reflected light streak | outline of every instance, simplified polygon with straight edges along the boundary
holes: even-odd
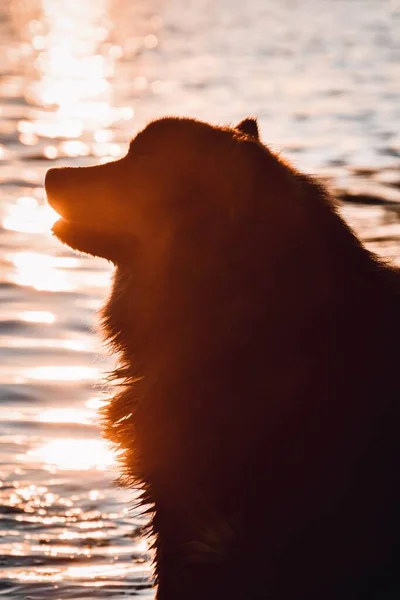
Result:
[[[58,154],[58,151],[56,147],[54,146],[49,145],[44,148],[43,153],[45,157],[51,160],[57,158]]]
[[[100,374],[99,369],[94,367],[78,366],[70,365],[72,366],[43,366],[30,369],[25,372],[25,375],[29,378],[37,380],[58,381],[73,381],[94,380],[99,378]]]
[[[111,79],[115,69],[115,65],[122,55],[122,48],[110,45],[107,41],[110,29],[108,21],[108,0],[96,0],[96,2],[83,2],[79,0],[42,0],[42,14],[38,27],[33,20],[26,40],[34,50],[34,65],[39,78],[32,83],[27,93],[28,101],[51,108],[51,112],[41,116],[34,121],[20,121],[19,130],[23,135],[39,136],[53,139],[61,138],[78,140],[86,130],[95,131],[110,126],[119,119],[130,120],[134,112],[126,107],[113,108],[111,101]],[[85,156],[90,152],[87,147],[70,145],[61,149],[69,156]],[[151,38],[148,43],[155,43]]]
[[[17,314],[17,318],[23,321],[27,322],[36,323],[51,324],[55,322],[55,316],[52,312],[46,311],[24,311]]]
[[[83,471],[92,469],[101,470],[105,470],[116,462],[115,461],[113,454],[104,441],[100,440],[70,439],[66,438],[51,441],[36,449],[29,451],[25,456],[19,457],[22,460],[37,460],[50,467],[55,467],[59,470],[70,470]]]
[[[65,154],[70,157],[87,156],[90,154],[89,146],[81,141],[77,140],[69,140],[61,143],[60,145],[61,151]]]
[[[34,571],[18,571],[14,574],[8,573],[8,578],[14,578],[18,581],[22,583],[55,582],[61,582],[63,579],[62,573],[59,570],[51,568],[44,568],[38,569]]]
[[[88,400],[87,399],[86,405],[88,408],[96,411],[107,405],[109,403],[109,399],[92,398]]]
[[[150,570],[150,566],[144,564],[136,565],[131,563],[119,564],[108,564],[100,563],[98,564],[82,565],[62,567],[39,566],[31,570],[15,569],[7,572],[4,570],[0,571],[0,576],[14,579],[22,583],[56,583],[65,580],[80,580],[82,583],[87,581],[91,588],[96,587],[102,587],[109,578],[116,577],[126,578],[132,572],[146,578],[148,577]],[[90,553],[88,549],[84,549],[81,554],[89,556]]]
[[[34,197],[27,196],[19,198],[15,204],[8,207],[8,210],[2,224],[4,229],[25,233],[43,233],[48,231],[59,217],[57,213],[47,204],[40,205]]]
[[[91,340],[85,341],[81,340],[57,339],[16,338],[12,338],[7,341],[8,347],[19,348],[34,348],[38,349],[51,348],[59,348],[82,352],[93,351],[97,345]]]
[[[92,424],[95,417],[95,413],[88,410],[76,409],[61,409],[49,409],[42,412],[39,416],[38,421],[46,423],[65,423]]]
[[[89,493],[89,499],[93,501],[95,501],[99,499],[100,497],[100,492],[97,490],[91,490]]]
[[[80,579],[100,579],[112,576],[115,577],[122,577],[128,574],[132,569],[132,565],[129,564],[125,565],[92,565],[72,566],[67,568],[65,572],[65,578]],[[146,571],[144,566],[140,564],[140,570]]]
[[[18,252],[8,256],[9,261],[15,265],[16,271],[12,277],[12,281],[19,285],[32,287],[39,291],[71,291],[73,288],[72,284],[68,279],[68,274],[59,268],[71,268],[76,267],[79,263],[78,259],[71,257],[56,257],[33,252]]]

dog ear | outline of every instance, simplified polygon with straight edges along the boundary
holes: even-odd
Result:
[[[243,120],[237,125],[235,129],[240,132],[245,134],[257,140],[260,140],[258,124],[257,119],[252,117],[250,117]]]
[[[232,161],[235,167],[232,171],[232,177],[231,182],[233,190],[232,195],[234,199],[231,207],[230,216],[232,220],[245,220],[252,212],[257,212],[259,203],[263,203],[265,196],[267,192],[263,188],[266,184],[266,178],[269,171],[269,164],[273,159],[267,148],[251,135],[247,134],[244,136],[238,136],[235,140],[235,144],[233,152]]]
[[[232,216],[243,219],[246,212],[250,212],[254,217],[255,221],[261,221],[266,214],[271,215],[271,211],[281,211],[282,203],[277,200],[281,198],[294,198],[299,185],[294,172],[290,167],[266,146],[252,136],[237,136],[235,141],[234,154],[232,159],[235,167],[232,171],[232,179],[235,192],[234,210]],[[301,210],[302,202],[296,202],[297,207]]]

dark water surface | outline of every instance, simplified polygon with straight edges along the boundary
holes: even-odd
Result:
[[[112,454],[100,438],[96,410],[106,400],[102,388],[93,386],[113,365],[90,328],[109,287],[110,267],[100,260],[75,256],[52,238],[49,229],[56,216],[44,203],[43,178],[48,166],[92,164],[125,154],[129,137],[148,120],[163,114],[191,115],[221,124],[234,122],[250,114],[259,116],[263,139],[307,171],[325,178],[344,200],[343,211],[372,249],[399,262],[400,252],[400,156],[399,47],[400,5],[394,0],[246,0],[4,0],[0,5],[0,476],[0,597],[6,599],[120,599],[131,595],[150,596],[148,546],[140,531],[143,520],[128,507],[134,493],[118,490],[111,484],[115,471]]]

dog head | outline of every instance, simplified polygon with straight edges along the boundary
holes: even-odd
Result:
[[[204,251],[212,247],[215,252],[226,235],[257,210],[251,196],[255,197],[258,178],[266,163],[269,170],[269,187],[271,196],[279,178],[277,172],[282,164],[259,142],[257,122],[248,118],[233,128],[220,128],[190,119],[166,118],[151,123],[132,140],[127,155],[122,159],[98,166],[71,168],[53,168],[48,171],[45,184],[49,203],[62,216],[54,227],[54,233],[62,241],[77,250],[111,260],[117,264],[129,264],[138,249],[153,254],[158,251],[165,256],[172,244],[185,236],[186,253],[197,244]],[[281,178],[288,179],[284,169],[280,169]]]
[[[244,314],[251,315],[254,322],[265,321],[267,313],[270,328],[278,317],[289,327],[295,315],[300,321],[317,306],[321,308],[336,286],[333,269],[343,269],[340,253],[350,256],[344,247],[357,242],[332,209],[321,186],[293,169],[260,142],[256,120],[246,119],[235,127],[217,127],[191,119],[165,118],[151,123],[132,140],[125,158],[99,166],[49,169],[46,178],[46,187],[49,203],[62,216],[53,229],[56,236],[74,249],[110,260],[118,267],[113,302],[119,302],[124,290],[138,327],[147,328],[139,337],[152,342],[150,329],[158,343],[161,327],[168,327],[171,335],[190,337],[195,329],[197,337],[204,331],[204,347],[208,344],[206,332],[212,331],[221,338],[239,329]],[[106,326],[113,332],[131,330],[133,317],[128,324],[120,321],[127,318],[126,303],[119,310],[107,311],[118,315],[118,323]],[[126,292],[130,272],[134,282]],[[119,272],[123,272],[123,285],[118,283]]]

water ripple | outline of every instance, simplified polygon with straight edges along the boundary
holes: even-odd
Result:
[[[48,166],[55,164],[83,165],[107,161],[124,154],[130,137],[148,120],[164,114],[189,115],[219,123],[235,122],[251,114],[258,114],[264,140],[289,157],[298,167],[321,177],[338,194],[343,212],[372,250],[400,264],[400,208],[398,71],[397,26],[400,13],[391,0],[355,0],[324,3],[251,0],[245,3],[225,1],[105,0],[24,0],[1,3],[0,13],[0,449],[0,598],[15,600],[152,597],[148,541],[143,533],[144,519],[131,507],[136,493],[115,489],[115,458],[100,437],[96,410],[108,400],[103,390],[92,386],[114,365],[90,329],[109,288],[111,269],[105,262],[72,254],[52,237],[50,230],[56,214],[46,205],[42,182]]]

